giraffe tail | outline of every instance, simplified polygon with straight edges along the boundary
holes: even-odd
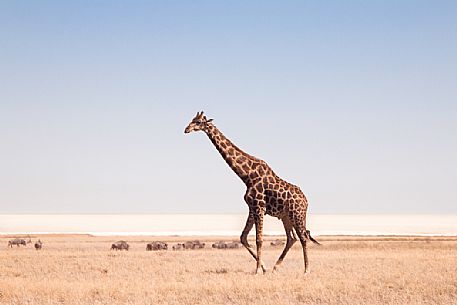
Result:
[[[310,230],[306,230],[306,234],[308,239],[312,241],[312,242],[317,244],[320,245],[321,245],[318,241],[313,238],[310,233]]]

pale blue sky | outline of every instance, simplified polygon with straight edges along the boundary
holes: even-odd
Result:
[[[243,197],[245,187],[223,161],[204,134],[183,135],[184,128],[197,111],[203,110],[230,139],[247,152],[267,161],[281,177],[300,186],[310,199],[310,213],[457,213],[457,1],[204,1],[1,1],[0,11],[0,213],[241,213],[247,210]]]

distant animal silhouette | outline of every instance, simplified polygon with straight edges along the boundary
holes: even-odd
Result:
[[[184,244],[184,248],[187,249],[200,249],[205,247],[205,243],[203,243],[197,240],[193,240],[195,241],[186,241]]]
[[[36,250],[41,250],[42,248],[42,244],[41,240],[37,240],[39,241],[35,242],[34,246]]]
[[[128,251],[129,249],[129,244],[125,241],[119,241],[116,243],[112,244],[111,249],[112,250],[124,250]]]
[[[219,241],[212,244],[212,248],[221,249],[236,249],[240,247],[241,246],[240,242],[236,241],[228,242],[223,241]]]
[[[176,251],[179,250],[184,250],[185,248],[184,244],[182,243],[177,243],[176,245],[172,246],[172,250]]]
[[[232,249],[238,249],[241,245],[241,243],[237,241],[233,241],[226,244],[227,247],[225,248]]]
[[[295,230],[301,243],[303,250],[305,274],[308,270],[307,240],[315,241],[306,228],[306,220],[308,201],[299,187],[287,182],[276,175],[266,162],[247,154],[235,145],[216,128],[211,119],[207,119],[202,111],[195,116],[185,129],[185,133],[200,131],[205,132],[218,151],[229,166],[241,179],[247,188],[244,199],[249,208],[249,212],[244,229],[240,237],[241,242],[257,262],[256,274],[267,271],[262,259],[263,230],[264,216],[266,214],[279,218],[283,223],[287,238],[286,246],[276,263],[274,269],[278,268],[289,250],[296,241]],[[247,241],[248,234],[254,225],[256,230],[256,254]]]
[[[164,242],[159,241],[155,241],[151,243],[148,243],[146,249],[148,251],[166,250],[168,249],[168,244]]]
[[[31,241],[29,238],[27,241],[23,239],[15,238],[17,239],[15,239],[8,241],[8,245],[11,249],[15,244],[18,248],[21,245],[25,246],[29,243],[31,243]]]
[[[212,248],[220,249],[224,249],[228,247],[227,246],[226,242],[222,241],[218,241],[212,244]]]
[[[206,247],[204,246],[207,245],[203,242],[198,241],[200,240],[196,240],[192,242],[195,244],[195,248],[201,249]]]

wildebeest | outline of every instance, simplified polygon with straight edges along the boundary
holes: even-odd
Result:
[[[212,244],[212,248],[223,249],[227,248],[227,246],[226,242],[222,241],[217,241],[219,242],[216,242]]]
[[[223,241],[219,241],[213,244],[212,243],[212,248],[221,249],[236,249],[240,247],[241,245],[241,243],[237,241],[227,242]]]
[[[172,246],[172,250],[184,250],[185,248],[184,244],[183,243],[179,243],[177,244]]]
[[[205,243],[200,242],[199,240],[195,240],[194,242],[193,240],[194,246],[194,247],[200,249],[205,248]]]
[[[39,241],[35,242],[34,246],[36,250],[41,250],[42,248],[42,244],[41,240],[37,240]]]
[[[277,239],[273,241],[269,244],[272,246],[280,246],[284,245],[284,241],[279,239]]]
[[[116,243],[112,244],[111,249],[112,250],[124,250],[128,251],[129,249],[129,244],[127,242],[123,241],[119,241]]]
[[[232,241],[232,242],[226,244],[226,248],[231,249],[236,249],[240,247],[241,245],[241,243],[236,241]]]
[[[205,243],[203,243],[197,240],[193,240],[195,241],[186,241],[184,244],[184,248],[187,249],[200,249],[205,247]]]
[[[160,241],[155,241],[151,243],[148,243],[146,249],[147,251],[166,250],[168,249],[168,247],[167,243]]]
[[[15,245],[18,247],[21,245],[26,246],[26,244],[31,243],[31,241],[30,239],[26,241],[27,240],[17,238],[9,241],[8,242],[8,246],[12,248],[14,244]]]

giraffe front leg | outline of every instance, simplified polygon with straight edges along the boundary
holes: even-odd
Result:
[[[254,252],[253,248],[251,246],[248,242],[247,237],[252,228],[254,224],[254,217],[252,213],[250,212],[247,219],[246,224],[244,228],[240,237],[240,241],[242,245],[246,248],[256,261],[257,261],[257,256]]]
[[[256,275],[261,273],[259,272],[265,273],[266,269],[262,260],[262,254],[263,232],[263,222],[264,212],[262,208],[259,208],[259,211],[255,214],[254,219],[255,217],[256,235],[257,257]]]

